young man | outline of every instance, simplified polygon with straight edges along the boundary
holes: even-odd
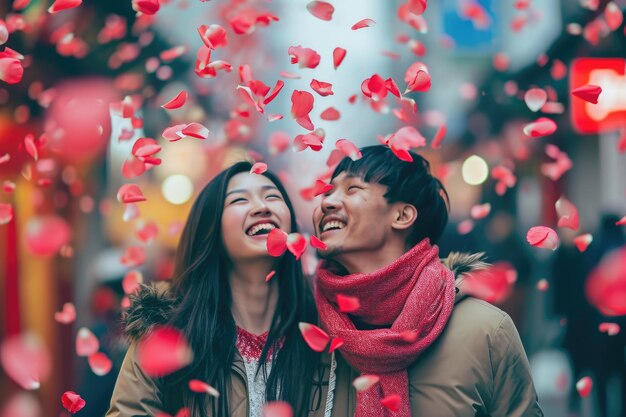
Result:
[[[428,161],[412,152],[413,162],[405,162],[397,158],[388,147],[380,145],[362,148],[362,158],[355,162],[346,157],[338,166],[332,176],[333,189],[323,196],[321,206],[315,209],[313,219],[317,235],[328,247],[318,254],[323,258],[316,276],[316,299],[322,325],[330,335],[344,340],[337,362],[333,417],[405,417],[416,416],[439,417],[519,417],[542,416],[525,353],[515,326],[507,314],[486,302],[467,296],[462,287],[463,273],[486,267],[480,255],[455,254],[441,262],[435,245],[447,223],[447,194],[441,183],[430,174]],[[359,392],[351,384],[359,375],[373,375],[375,378],[361,379]]]

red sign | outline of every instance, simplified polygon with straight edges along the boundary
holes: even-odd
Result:
[[[570,73],[570,91],[574,89],[588,84],[601,86],[602,90],[597,105],[587,102],[574,96],[570,96],[572,124],[577,131],[584,134],[606,132],[626,127],[626,59],[618,58],[581,58],[573,61]]]

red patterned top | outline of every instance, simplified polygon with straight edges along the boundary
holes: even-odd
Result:
[[[267,341],[268,334],[269,332],[267,331],[260,335],[256,335],[236,325],[237,336],[236,347],[244,360],[257,362]]]

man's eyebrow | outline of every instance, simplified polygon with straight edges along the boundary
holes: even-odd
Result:
[[[225,197],[227,197],[232,194],[237,193],[249,193],[249,190],[243,189],[234,189],[236,190],[231,190],[231,191],[227,193]],[[276,186],[270,185],[265,185],[260,188],[264,191],[269,190],[277,190],[278,192],[278,188]]]

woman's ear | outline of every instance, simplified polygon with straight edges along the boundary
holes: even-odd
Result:
[[[395,217],[392,223],[392,228],[399,230],[406,230],[410,228],[415,222],[417,218],[418,214],[416,207],[410,204],[404,203],[396,203],[394,210],[394,215]]]

